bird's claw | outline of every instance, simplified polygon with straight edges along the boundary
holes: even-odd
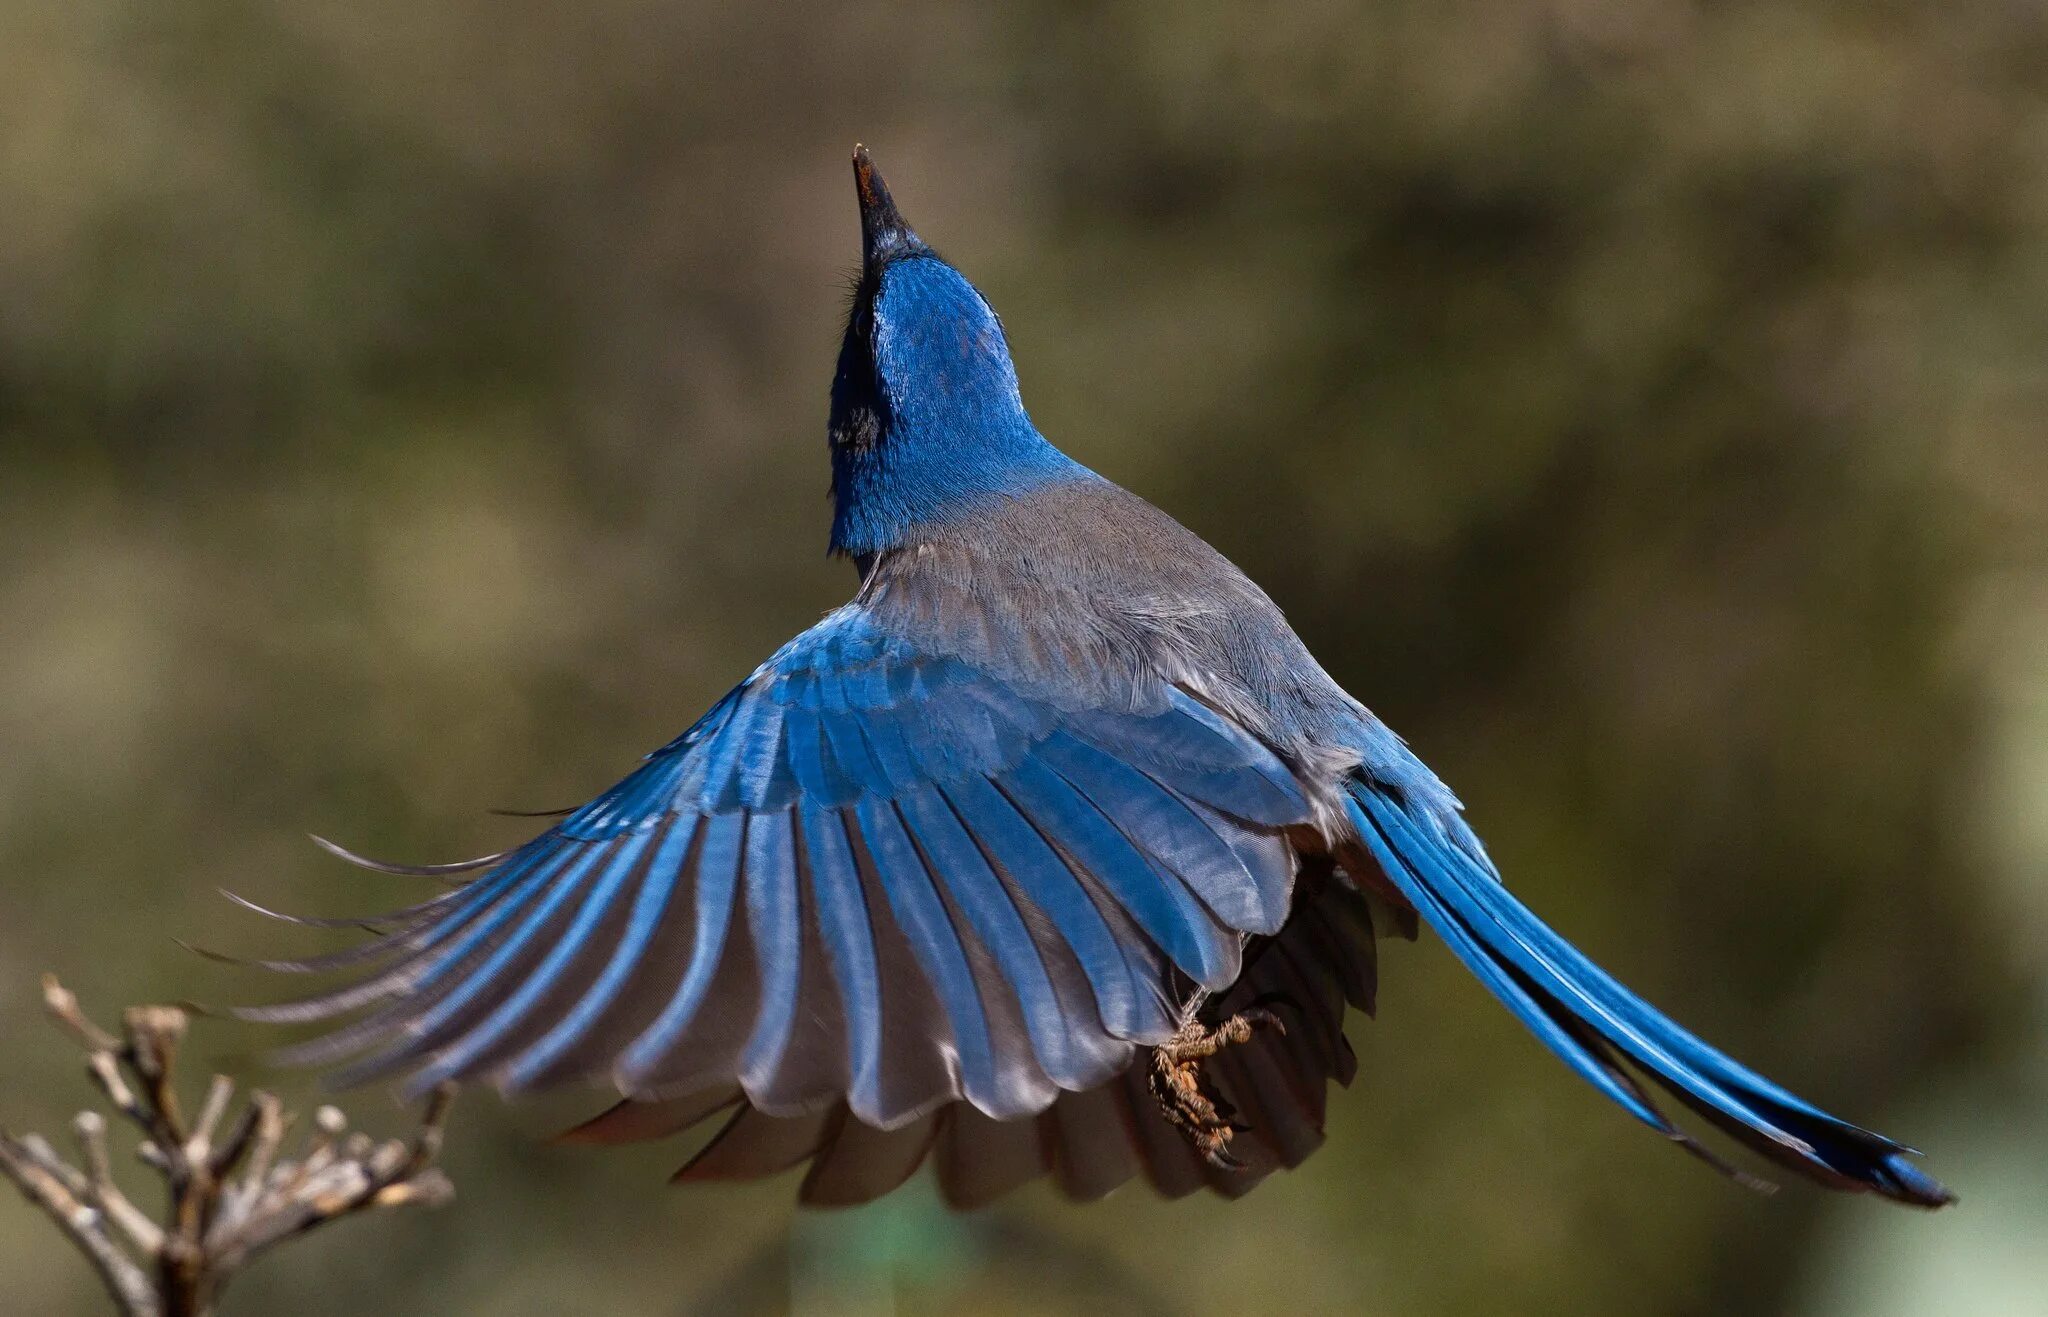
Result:
[[[1272,1011],[1255,1006],[1232,1016],[1213,1029],[1190,1017],[1173,1037],[1154,1049],[1148,1082],[1166,1120],[1182,1130],[1207,1163],[1224,1171],[1241,1171],[1246,1165],[1227,1150],[1233,1137],[1249,1128],[1232,1120],[1223,1101],[1204,1089],[1200,1063],[1226,1046],[1246,1043],[1259,1028],[1271,1028],[1285,1035],[1285,1025]]]

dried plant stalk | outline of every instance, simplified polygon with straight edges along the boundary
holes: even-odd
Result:
[[[87,1073],[113,1111],[141,1131],[137,1155],[166,1182],[169,1206],[162,1222],[137,1207],[112,1179],[106,1116],[88,1109],[73,1121],[80,1165],[65,1162],[43,1137],[0,1132],[0,1170],[86,1255],[127,1317],[199,1317],[212,1311],[229,1279],[269,1248],[338,1218],[371,1209],[446,1202],[454,1189],[435,1165],[453,1089],[445,1085],[431,1096],[412,1139],[378,1142],[348,1131],[345,1116],[331,1105],[319,1108],[301,1148],[287,1156],[283,1149],[292,1120],[272,1094],[256,1090],[231,1118],[235,1086],[224,1076],[213,1076],[196,1118],[187,1122],[176,1094],[174,1069],[188,1021],[184,1010],[163,1005],[126,1010],[119,1037],[86,1018],[73,994],[46,976],[43,995],[49,1014],[85,1049]]]

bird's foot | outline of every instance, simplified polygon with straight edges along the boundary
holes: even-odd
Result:
[[[1166,1120],[1182,1130],[1207,1163],[1223,1170],[1242,1170],[1244,1164],[1230,1154],[1227,1147],[1241,1127],[1230,1120],[1227,1105],[1204,1088],[1200,1064],[1226,1046],[1246,1043],[1259,1028],[1271,1028],[1285,1035],[1285,1024],[1269,1010],[1254,1007],[1233,1015],[1212,1029],[1190,1016],[1173,1037],[1153,1049],[1149,1079],[1151,1090]]]

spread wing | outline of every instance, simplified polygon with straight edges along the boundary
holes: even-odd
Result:
[[[1237,1168],[1205,1163],[1183,1131],[1170,1125],[1148,1087],[1149,1058],[1138,1056],[1114,1080],[1084,1092],[1064,1092],[1036,1118],[995,1122],[965,1103],[946,1104],[893,1131],[876,1130],[838,1104],[806,1116],[764,1116],[731,1087],[658,1102],[626,1101],[563,1136],[568,1142],[608,1144],[662,1138],[719,1116],[718,1130],[674,1177],[680,1181],[749,1179],[774,1175],[808,1161],[798,1198],[810,1206],[843,1206],[871,1201],[894,1189],[928,1161],[945,1202],[962,1209],[979,1208],[1031,1180],[1047,1176],[1068,1199],[1091,1202],[1136,1177],[1172,1199],[1206,1188],[1226,1197],[1240,1197],[1277,1169],[1295,1167],[1321,1144],[1329,1082],[1348,1085],[1358,1067],[1343,1030],[1347,1006],[1371,1012],[1376,982],[1376,952],[1367,900],[1348,884],[1328,878],[1304,888],[1282,933],[1247,943],[1243,974],[1213,1005],[1222,1016],[1259,1005],[1280,1011],[1286,1031],[1264,1030],[1213,1057],[1207,1077],[1242,1127],[1230,1147]]]
[[[999,1120],[1045,1110],[1061,1092],[1094,1089],[1126,1071],[1136,1044],[1164,1040],[1188,983],[1221,990],[1238,978],[1244,936],[1277,932],[1286,919],[1297,859],[1282,832],[1310,815],[1295,778],[1261,742],[1188,693],[1163,682],[1137,685],[1117,707],[1075,707],[885,633],[855,604],[806,631],[620,784],[437,899],[367,921],[385,936],[328,957],[261,963],[289,971],[351,970],[352,982],[314,997],[241,1013],[277,1023],[356,1018],[288,1054],[352,1082],[402,1072],[411,1087],[482,1076],[509,1090],[604,1075],[634,1098],[734,1089],[770,1117],[817,1113],[842,1102],[863,1125],[894,1131],[955,1100]]]

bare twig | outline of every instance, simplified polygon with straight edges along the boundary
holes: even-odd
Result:
[[[46,974],[42,980],[42,993],[46,1010],[91,1053],[117,1051],[121,1045],[120,1040],[103,1030],[83,1014],[76,996],[62,986],[54,975]]]
[[[195,1125],[193,1135],[194,1148],[188,1151],[188,1159],[198,1161],[197,1148],[211,1145],[221,1119],[233,1094],[234,1086],[226,1076],[216,1074],[212,1078],[200,1116]]]
[[[106,1142],[106,1121],[98,1112],[88,1111],[79,1114],[74,1121],[87,1171],[91,1201],[111,1222],[120,1228],[140,1252],[153,1255],[162,1248],[164,1237],[162,1228],[132,1203],[113,1180]]]
[[[110,1236],[101,1215],[82,1201],[73,1184],[75,1173],[65,1174],[32,1154],[23,1141],[0,1131],[0,1169],[32,1203],[42,1209],[87,1257],[103,1280],[122,1312],[130,1317],[159,1317],[164,1308],[146,1272]]]
[[[124,1013],[122,1036],[111,1034],[86,1017],[73,994],[46,976],[43,999],[55,1021],[85,1049],[88,1074],[109,1105],[143,1133],[136,1153],[167,1182],[170,1205],[167,1222],[155,1221],[133,1203],[113,1179],[105,1116],[86,1110],[74,1122],[83,1170],[68,1164],[40,1136],[0,1133],[0,1170],[86,1254],[126,1317],[195,1317],[210,1312],[228,1280],[263,1251],[333,1220],[362,1211],[416,1204],[437,1205],[452,1197],[453,1186],[433,1164],[440,1147],[453,1088],[436,1089],[411,1140],[378,1141],[349,1127],[338,1108],[322,1106],[299,1158],[279,1160],[291,1118],[272,1094],[256,1090],[231,1118],[234,1088],[225,1076],[214,1076],[194,1122],[186,1124],[175,1089],[175,1065],[189,1019],[175,1007],[136,1007]]]

